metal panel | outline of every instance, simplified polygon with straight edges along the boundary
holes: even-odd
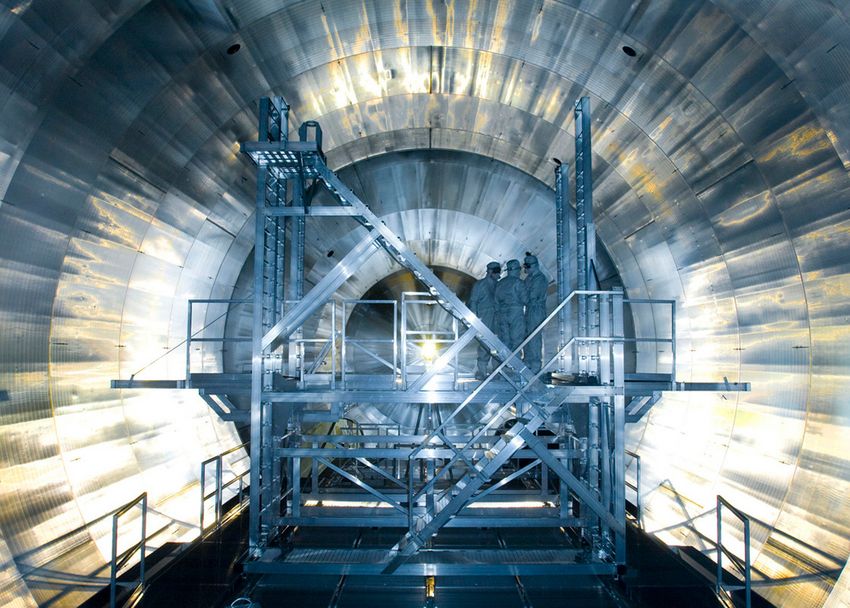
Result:
[[[253,131],[254,100],[271,90],[289,95],[297,118],[316,118],[334,136],[326,144],[333,168],[394,151],[443,148],[499,159],[548,185],[551,155],[571,163],[571,101],[589,93],[595,112],[597,226],[630,295],[679,299],[680,373],[687,379],[758,379],[752,397],[664,399],[630,435],[646,464],[648,530],[683,518],[681,505],[709,505],[717,489],[739,504],[843,557],[847,555],[848,471],[841,448],[846,445],[846,304],[848,291],[845,223],[849,140],[847,6],[839,1],[661,1],[625,7],[622,2],[414,2],[403,5],[343,0],[331,3],[241,1],[227,2],[232,20],[212,3],[123,2],[15,3],[0,18],[3,116],[0,126],[0,308],[0,387],[7,435],[29,439],[8,458],[42,462],[44,473],[62,470],[47,432],[25,424],[61,410],[96,409],[111,399],[100,387],[118,369],[130,374],[178,341],[179,298],[133,289],[123,305],[114,296],[132,273],[138,283],[146,266],[137,250],[153,217],[187,236],[174,235],[174,249],[185,250],[208,218],[235,236],[252,220],[248,166],[230,147]],[[476,210],[456,217],[482,216],[495,228],[460,248],[454,232],[416,246],[475,274],[494,252],[486,244],[518,228],[526,235],[553,223],[517,199],[530,182],[514,179],[479,191],[461,174],[450,182]],[[11,551],[16,556],[83,523],[54,520],[38,506],[51,495],[72,514],[75,494],[61,472],[53,485],[21,487],[0,525],[45,530]],[[181,297],[231,289],[247,253],[244,236],[232,243],[219,267],[183,283]],[[229,430],[211,427],[198,400],[178,432],[193,439],[182,463],[237,440]],[[780,604],[821,605],[831,586],[807,583],[766,592]],[[754,531],[756,565],[778,571],[796,566],[774,553],[766,531]],[[152,402],[147,427],[169,435],[169,411]],[[353,298],[393,269],[375,265],[351,289]],[[642,371],[656,371],[665,356],[654,349],[637,355]],[[155,283],[182,273],[177,260],[172,266],[147,266]],[[752,165],[747,198],[733,193],[736,172]],[[122,503],[138,491],[113,484],[96,489]],[[635,326],[660,334],[663,319],[637,313]],[[224,251],[217,236],[213,247],[190,261],[195,270]],[[741,478],[740,464],[757,458],[761,482]],[[436,208],[449,189],[411,201],[411,205]],[[425,153],[408,173],[400,181],[430,171]],[[322,275],[318,245],[304,269]],[[510,244],[511,251],[541,244],[523,235]],[[232,56],[225,51],[237,39],[243,48]],[[380,162],[405,164],[402,153]]]

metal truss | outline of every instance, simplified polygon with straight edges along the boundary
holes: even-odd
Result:
[[[409,564],[421,562],[432,538],[444,527],[515,526],[518,520],[528,525],[574,528],[585,541],[585,553],[604,570],[625,562],[624,440],[623,293],[584,290],[572,292],[513,353],[326,165],[321,149],[321,128],[313,123],[299,130],[299,141],[291,142],[275,136],[285,133],[285,103],[265,100],[261,103],[260,141],[243,144],[243,149],[258,165],[257,235],[255,302],[273,302],[268,277],[279,261],[267,238],[269,219],[350,216],[367,232],[331,272],[289,307],[255,312],[251,423],[252,463],[250,544],[254,556],[268,569],[267,551],[278,532],[286,525],[358,525],[402,527],[407,531],[377,560],[383,573],[406,572]],[[427,291],[404,295],[400,338],[393,332],[391,358],[346,337],[344,327],[348,304],[342,302],[341,377],[332,364],[323,384],[314,365],[305,376],[302,360],[299,386],[280,389],[273,384],[276,363],[297,344],[305,344],[305,322],[325,307],[345,281],[380,249],[411,271]],[[395,429],[307,432],[306,420],[324,415],[329,421],[355,403],[405,404],[422,408],[424,417],[416,434]],[[520,351],[531,339],[563,321],[571,305],[592,312],[599,325],[583,333],[561,331],[552,355],[536,375],[523,364]],[[434,359],[423,366],[415,351],[422,336],[406,327],[407,306],[436,303],[449,313],[453,325],[444,332],[430,327]],[[501,362],[484,382],[460,385],[459,355],[477,339]],[[592,384],[551,383],[549,372],[562,368],[566,353],[576,348],[597,381]],[[347,353],[355,350],[388,369],[388,383],[370,381],[358,388],[358,375],[348,370]],[[547,424],[568,419],[567,408],[578,405],[588,408],[586,437],[564,430],[552,439]],[[309,206],[303,192],[318,184],[332,194],[338,208]],[[552,563],[577,565],[573,549]],[[481,507],[485,498],[509,510]],[[293,568],[292,556],[279,562],[282,570]],[[475,421],[463,432],[458,432],[460,419]],[[536,509],[512,506],[532,498]],[[485,406],[487,415],[477,417],[470,411]],[[303,280],[290,272],[290,282]],[[316,409],[310,403],[330,405]]]
[[[576,103],[576,235],[570,233],[568,183],[561,164],[556,168],[556,192],[559,304],[513,352],[328,168],[322,149],[322,128],[313,121],[300,125],[297,141],[288,141],[288,106],[277,98],[260,100],[259,140],[241,145],[258,167],[251,374],[194,374],[188,354],[184,381],[112,381],[115,388],[194,388],[223,419],[244,422],[245,413],[234,407],[228,396],[250,393],[250,557],[245,570],[256,573],[461,574],[563,574],[612,573],[625,562],[624,424],[643,415],[665,390],[749,390],[749,384],[676,382],[674,357],[670,374],[625,374],[623,345],[628,341],[669,342],[675,354],[675,302],[627,299],[621,290],[599,291],[594,272],[595,238],[592,215],[589,101]],[[304,292],[303,260],[307,218],[349,217],[366,230],[362,238],[308,293]],[[381,252],[410,270],[423,290],[403,293],[401,300],[338,300],[335,293],[367,260]],[[570,541],[542,549],[480,549],[439,546],[438,535],[442,530],[501,527],[562,530]],[[380,549],[319,550],[285,546],[286,531],[298,527],[362,527],[399,528],[396,544]],[[670,338],[625,338],[623,318],[624,305],[671,306]],[[382,307],[393,328],[390,335],[365,338],[348,335],[348,319],[355,307]],[[346,414],[363,407],[401,407],[416,414],[414,424],[356,422]],[[487,347],[499,363],[489,376],[479,383],[464,366],[464,358],[473,357],[478,342]],[[440,306],[449,320],[438,327],[415,327],[408,322],[417,306]],[[521,361],[522,348],[540,335],[546,355],[540,372],[534,373]],[[569,248],[575,240],[577,288],[571,288]],[[332,195],[333,205],[314,204],[314,195],[323,189]],[[186,344],[211,340],[192,333],[191,312],[191,301]]]

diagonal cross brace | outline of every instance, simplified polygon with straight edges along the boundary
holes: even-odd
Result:
[[[415,533],[409,532],[392,548],[396,556],[382,572],[389,575],[394,572],[423,546],[425,540],[429,538],[445,525],[457,513],[471,502],[475,494],[505,463],[513,455],[527,443],[526,433],[534,434],[545,422],[563,401],[563,395],[557,394],[546,406],[539,408],[531,419],[519,422],[504,434],[501,440],[468,472],[453,487],[457,491],[423,528]]]
[[[357,269],[378,250],[374,243],[380,235],[373,231],[368,234],[345,256],[336,267],[314,286],[308,294],[303,298],[276,324],[263,336],[262,346],[264,350],[278,345],[305,322],[316,310],[327,302],[341,285],[352,276]]]
[[[430,368],[406,389],[410,392],[416,392],[424,388],[428,382],[451,362],[454,357],[470,342],[474,339],[476,334],[474,329],[470,328],[449,348],[432,364]]]
[[[437,277],[416,255],[411,252],[401,239],[380,220],[357,195],[334,174],[320,158],[314,157],[314,169],[330,191],[345,205],[354,207],[365,225],[372,227],[382,238],[381,243],[398,262],[412,271],[417,278],[430,288],[450,314],[475,329],[479,339],[486,346],[497,353],[498,357],[503,361],[509,360],[512,351],[458,298],[456,294],[443,283]],[[508,365],[523,376],[526,381],[531,381],[533,374],[518,358],[512,358]]]
[[[523,429],[520,434],[524,439],[526,444],[537,456],[545,464],[573,491],[584,504],[588,505],[601,520],[618,534],[625,534],[625,523],[616,519],[593,494],[589,487],[571,473],[563,463],[551,454],[543,442],[527,429]]]

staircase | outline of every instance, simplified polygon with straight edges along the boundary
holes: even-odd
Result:
[[[337,290],[380,248],[414,274],[440,306],[467,328],[441,358],[449,359],[476,338],[502,362],[493,373],[460,402],[451,414],[415,448],[408,458],[408,472],[415,457],[424,450],[437,448],[454,455],[421,480],[423,485],[414,491],[414,475],[408,475],[408,497],[399,502],[386,498],[407,515],[408,529],[382,560],[384,573],[394,573],[478,496],[506,463],[522,449],[531,450],[540,462],[559,477],[563,485],[562,500],[567,501],[571,491],[589,510],[582,513],[613,531],[624,542],[624,523],[612,514],[612,497],[578,479],[535,435],[563,404],[584,389],[582,403],[591,393],[614,400],[612,386],[549,385],[545,383],[521,361],[519,354],[524,344],[512,352],[408,247],[327,165],[318,141],[264,141],[243,143],[242,148],[265,174],[278,182],[296,178],[304,182],[310,180],[325,187],[338,205],[311,205],[307,196],[267,212],[275,215],[295,217],[351,217],[365,229],[365,235],[328,274],[272,325],[268,326],[260,341],[263,353],[270,353],[296,333],[305,321],[330,299]],[[464,444],[455,444],[445,434],[446,425],[465,408],[483,395],[482,390],[498,377],[500,386],[507,388],[495,402],[497,409],[471,439],[464,438]],[[514,425],[482,452],[482,437],[504,414],[515,416]],[[393,402],[414,403],[413,393],[421,393],[431,376],[427,372],[405,390],[393,391]],[[304,414],[320,417],[337,415],[332,411]],[[460,473],[450,480],[446,479],[453,468]],[[561,517],[567,517],[563,507]]]
[[[433,511],[415,520],[413,528],[407,532],[391,551],[395,556],[385,569],[384,573],[392,573],[411,556],[415,553],[455,515],[468,504],[478,490],[521,448],[526,444],[525,435],[536,432],[562,404],[565,396],[561,390],[552,388],[545,391],[533,399],[525,417],[518,417],[515,425],[508,430],[504,434],[483,457],[473,464],[470,470],[439,498],[434,501]],[[462,447],[459,452],[471,449],[475,440]]]

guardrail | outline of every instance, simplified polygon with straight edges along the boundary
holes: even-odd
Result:
[[[144,587],[145,579],[145,545],[147,538],[146,526],[147,522],[147,493],[145,492],[115,511],[112,516],[112,526],[110,578],[110,608],[115,608],[116,604],[118,580],[117,582],[118,572],[129,560],[136,551],[140,552],[139,573],[139,578],[130,582],[122,583],[120,585],[135,589],[139,587]],[[142,514],[141,521],[141,540],[127,549],[118,556],[118,522],[121,517],[141,503]]]
[[[745,604],[747,608],[751,608],[751,595],[752,585],[750,539],[750,519],[746,514],[736,508],[721,496],[717,494],[716,501],[716,515],[717,529],[716,550],[717,561],[716,566],[717,570],[716,577],[716,592],[739,590],[743,588],[739,585],[727,585],[723,580],[723,555],[725,554],[729,557],[730,561],[744,576]],[[723,507],[725,507],[743,523],[744,537],[744,559],[742,564],[739,558],[723,546],[722,539],[722,521]]]
[[[249,342],[253,339],[249,337],[242,338],[220,336],[222,337],[196,337],[205,331],[212,325],[226,316],[232,309],[231,305],[240,305],[254,301],[250,299],[189,299],[188,304],[186,338],[183,343],[186,343],[185,373],[185,377],[188,382],[191,375],[191,355],[193,343],[201,343],[216,342],[220,343],[233,342]],[[217,317],[193,333],[192,331],[193,323],[193,307],[200,304],[228,304],[226,310]]]
[[[376,299],[372,300],[358,299],[346,299],[341,302],[341,331],[340,378],[344,389],[350,375],[354,374],[353,364],[348,362],[349,356],[357,354],[363,355],[375,362],[382,368],[387,368],[389,384],[393,389],[397,389],[399,385],[395,381],[399,372],[398,317],[398,304],[396,300]],[[392,333],[386,337],[365,337],[355,338],[348,335],[349,310],[353,313],[356,306],[373,307],[390,307],[392,312]]]
[[[686,528],[708,546],[701,553],[709,555],[714,552],[716,559],[714,576],[715,590],[718,595],[743,590],[746,608],[751,608],[753,589],[774,587],[811,581],[825,581],[835,583],[843,570],[844,560],[839,557],[834,556],[735,507],[720,495],[716,495],[716,506],[680,522],[649,532],[654,535],[682,528]],[[791,551],[790,547],[797,546],[803,553],[798,554],[807,556],[808,567],[799,573],[777,578],[770,577],[753,565],[751,554],[752,525],[769,530],[770,535],[784,539],[788,543],[785,551]],[[742,524],[743,534],[743,558],[738,556],[723,544],[723,522],[724,512],[730,513]],[[696,520],[715,515],[716,538],[712,538],[694,525]],[[726,582],[723,577],[729,572],[724,567],[724,555],[729,561],[737,573],[743,576],[743,581]],[[712,578],[710,572],[702,572],[708,579]]]
[[[625,450],[625,455],[632,457],[635,464],[635,482],[633,483],[626,479],[625,482],[626,487],[634,491],[636,497],[635,504],[637,512],[636,520],[640,529],[643,529],[642,509],[641,498],[641,492],[640,488],[641,484],[641,460],[638,454],[629,450]]]
[[[676,300],[637,298],[626,298],[622,301],[624,305],[667,305],[671,307],[670,317],[670,323],[671,331],[670,338],[649,338],[645,337],[623,338],[623,342],[639,344],[642,343],[670,344],[672,357],[670,374],[672,383],[676,381],[676,365],[677,361],[676,340]],[[634,319],[634,314],[632,311],[632,316]]]
[[[248,443],[246,442],[223,452],[206,460],[201,463],[200,478],[200,489],[201,495],[199,525],[201,536],[205,531],[206,505],[210,497],[214,499],[215,526],[220,525],[222,517],[223,497],[223,491],[237,482],[239,485],[238,493],[240,505],[243,501],[245,485],[243,479],[250,474],[250,467],[240,474],[234,473],[234,477],[225,483],[223,481],[223,457],[242,449],[247,449]],[[209,493],[206,492],[207,466],[215,463],[215,483],[213,491]],[[248,458],[247,454],[244,458]]]

